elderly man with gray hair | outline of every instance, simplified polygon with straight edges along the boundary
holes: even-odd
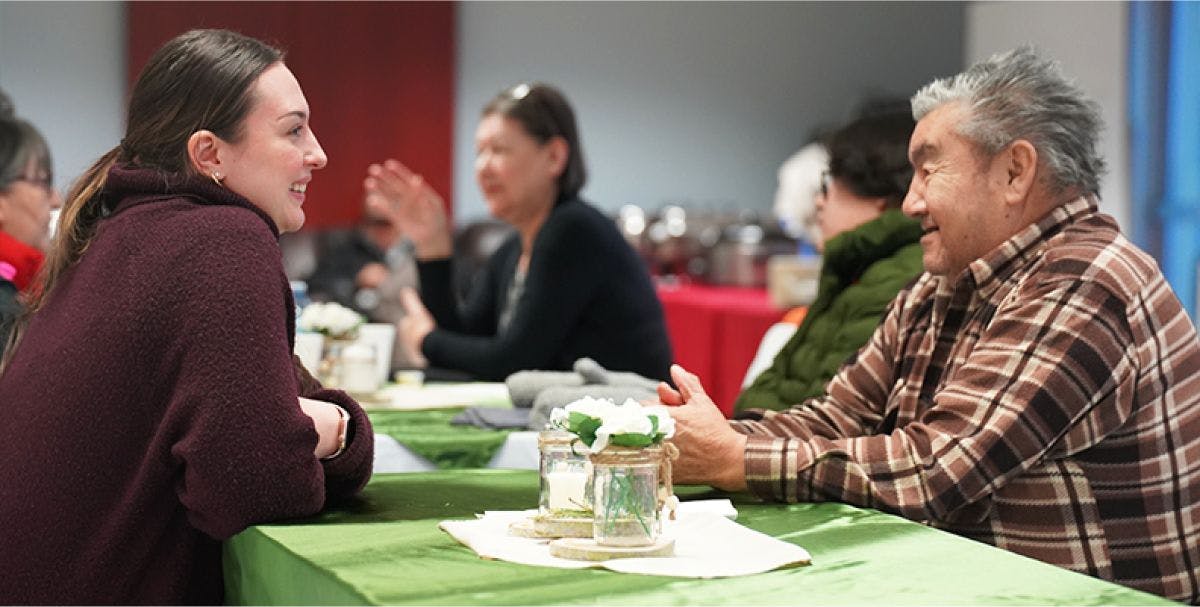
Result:
[[[727,422],[705,394],[698,378],[676,366],[671,370],[679,391],[662,384],[658,396],[673,408],[681,457],[675,465],[676,482],[705,483],[778,501],[837,501],[881,509],[1060,566],[1180,601],[1200,602],[1200,347],[1195,328],[1152,258],[1132,245],[1097,207],[1098,181],[1104,165],[1095,150],[1101,123],[1095,104],[1031,49],[1017,49],[925,86],[911,100],[917,124],[908,150],[915,172],[903,209],[922,223],[924,274],[897,296],[872,338],[826,387],[826,394],[756,420]]]

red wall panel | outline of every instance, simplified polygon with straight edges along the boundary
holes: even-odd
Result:
[[[128,7],[128,62],[130,87],[149,57],[162,43],[181,32],[195,28],[228,28],[266,41],[286,50],[286,62],[299,80],[312,109],[312,127],[330,159],[327,167],[314,176],[306,203],[306,228],[353,225],[361,213],[362,182],[368,164],[389,157],[398,158],[423,175],[447,201],[453,200],[452,169],[455,56],[455,3],[446,2],[186,2],[129,2]]]

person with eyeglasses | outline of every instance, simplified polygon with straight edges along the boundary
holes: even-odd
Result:
[[[12,116],[0,119],[0,357],[4,352],[12,326],[22,311],[21,294],[30,292],[50,244],[50,224],[53,210],[62,207],[62,199],[53,185],[52,163],[49,149],[42,135],[27,121]]]
[[[733,407],[739,416],[755,416],[754,410],[780,410],[824,393],[825,386],[846,360],[853,356],[868,340],[895,294],[922,272],[919,223],[899,210],[913,172],[907,160],[907,143],[914,127],[910,109],[880,102],[864,107],[858,118],[829,135],[824,142],[830,156],[829,169],[822,174],[820,190],[814,198],[816,221],[822,239],[816,245],[823,255],[817,295],[798,327],[771,362],[738,396]]]
[[[508,88],[485,105],[475,136],[475,178],[492,215],[514,227],[516,232],[497,249],[461,306],[452,295],[452,240],[442,199],[422,178],[394,159],[370,166],[364,183],[378,209],[392,217],[414,243],[420,281],[420,297],[411,289],[404,293],[407,315],[398,325],[401,341],[411,357],[435,368],[459,370],[484,380],[500,380],[517,371],[531,369],[570,370],[576,360],[587,356],[609,369],[634,372],[650,378],[667,379],[671,354],[663,313],[644,263],[617,230],[615,223],[578,196],[587,175],[574,114],[566,98],[554,87],[534,83]]]

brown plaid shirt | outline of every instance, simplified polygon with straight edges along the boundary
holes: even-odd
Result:
[[[1152,259],[1123,238],[1112,219],[1098,213],[1093,199],[1082,198],[1063,205],[969,266],[956,282],[926,274],[899,295],[867,345],[828,383],[826,395],[757,421],[730,422],[748,437],[745,469],[750,489],[763,498],[791,501],[840,501],[891,512],[1057,565],[1178,600],[1200,602],[1200,347],[1195,328]]]

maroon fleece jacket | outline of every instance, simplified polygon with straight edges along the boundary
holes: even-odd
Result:
[[[0,602],[82,604],[127,603],[222,603],[221,541],[256,523],[315,514],[329,499],[356,493],[370,477],[374,435],[362,408],[340,391],[325,390],[297,371],[291,354],[292,302],[272,221],[241,197],[202,179],[171,183],[155,172],[117,167],[111,171],[103,195],[112,214],[101,221],[90,247],[53,289],[43,309],[33,316],[0,385]],[[322,463],[313,456],[318,434],[296,401],[302,395],[339,404],[352,414],[353,438],[341,456]]]

